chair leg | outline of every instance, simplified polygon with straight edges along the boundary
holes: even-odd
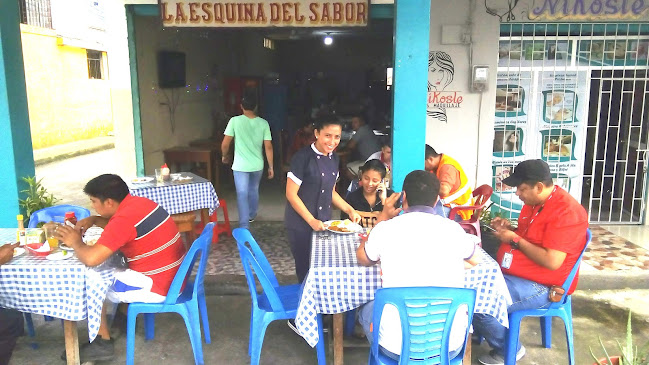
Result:
[[[266,329],[269,323],[265,319],[262,315],[256,317],[258,317],[253,329],[252,336],[251,361],[251,365],[259,365],[260,357],[264,338]]]
[[[203,326],[203,333],[205,340],[206,345],[211,343],[211,338],[209,324],[208,315],[206,305],[205,296],[204,291],[198,295],[198,304]]]
[[[564,307],[565,311],[565,314],[561,316],[562,320],[563,320],[566,333],[567,345],[569,360],[569,365],[575,364],[574,353],[574,341],[573,343],[574,338],[572,317],[571,308],[571,303],[567,303]]]
[[[155,314],[151,313],[146,313],[144,314],[145,336],[145,340],[148,341],[153,340],[155,336],[155,329],[154,324]]]
[[[356,320],[356,309],[354,309],[347,312],[346,311],[345,318],[345,324],[344,333],[346,336],[350,336],[353,334],[355,326]]]
[[[251,310],[250,322],[249,339],[249,343],[248,354],[250,357],[252,353],[253,339],[253,331],[255,327],[256,319],[254,306]]]
[[[318,314],[317,317],[318,332],[319,336],[319,340],[316,346],[316,349],[318,365],[326,365],[325,345],[324,343],[325,341],[323,331],[322,314]]]
[[[522,318],[518,317],[514,312],[509,319],[509,329],[507,332],[507,337],[505,343],[505,364],[510,365],[516,364],[516,356],[518,345],[519,340],[520,324]]]
[[[28,336],[31,338],[35,338],[35,331],[33,322],[32,317],[30,313],[23,313],[23,316],[26,323]],[[37,342],[33,341],[31,342],[30,343],[30,347],[33,349],[38,349],[39,346]]]
[[[129,307],[127,318],[127,327],[126,350],[126,365],[134,365],[134,351],[135,329],[136,325],[137,313],[133,311],[132,312]]]
[[[539,318],[540,322],[542,338],[542,343],[545,348],[551,348],[552,332],[552,316],[545,316]]]
[[[200,330],[200,322],[198,318],[198,313],[192,313],[192,310],[186,309],[184,313],[180,313],[184,320],[186,325],[195,360],[195,365],[202,365],[204,364],[202,348],[202,342]]]

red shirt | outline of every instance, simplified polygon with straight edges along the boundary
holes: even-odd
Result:
[[[113,251],[119,250],[126,256],[130,269],[144,274],[153,280],[152,292],[166,296],[172,281],[185,254],[185,249],[176,226],[168,212],[156,203],[145,198],[127,195],[125,199],[121,202],[116,213],[110,219],[97,243],[103,245]]]
[[[503,273],[527,279],[547,286],[558,285],[563,285],[584,247],[587,239],[588,217],[584,208],[568,193],[557,185],[555,190],[542,207],[525,205],[522,209],[518,222],[518,227],[515,232],[522,238],[535,245],[560,251],[567,254],[561,266],[556,270],[551,270],[538,265],[526,256],[519,250],[512,250],[508,244],[501,244],[497,254],[497,259],[501,264],[504,253],[512,251],[513,259],[509,269],[502,268]],[[573,292],[578,282],[578,272],[569,289],[568,295]]]

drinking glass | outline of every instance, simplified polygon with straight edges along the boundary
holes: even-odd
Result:
[[[59,239],[55,237],[55,233],[57,228],[60,224],[52,222],[49,223],[47,223],[43,226],[45,233],[47,242],[50,247],[50,249],[54,249],[58,247],[59,243]]]
[[[161,170],[162,169],[155,169],[155,174],[156,182],[159,183],[163,183],[163,176]]]

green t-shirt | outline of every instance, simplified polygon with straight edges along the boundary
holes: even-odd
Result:
[[[232,166],[233,171],[250,172],[263,170],[264,166],[263,153],[263,142],[272,140],[268,122],[264,118],[256,117],[251,119],[244,115],[240,115],[231,118],[224,132],[225,136],[230,136],[234,138],[234,158]]]

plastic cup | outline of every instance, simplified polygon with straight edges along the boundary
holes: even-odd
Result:
[[[156,182],[161,183],[163,182],[163,176],[161,170],[162,169],[155,169],[155,174]]]
[[[52,222],[48,223],[46,223],[43,227],[43,228],[45,232],[47,242],[51,249],[57,248],[59,244],[59,240],[55,236],[56,229],[60,224]]]

